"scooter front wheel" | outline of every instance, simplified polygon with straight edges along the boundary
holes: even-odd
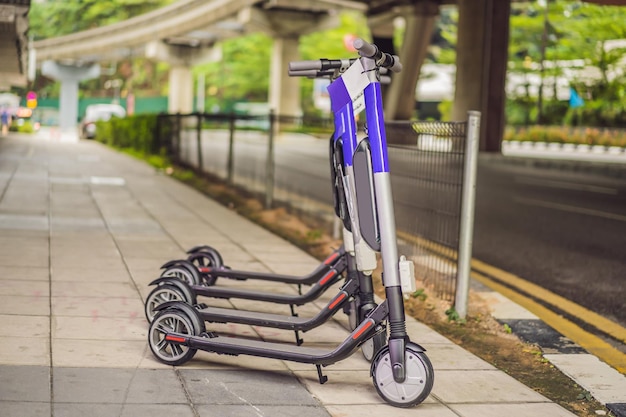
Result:
[[[432,389],[434,381],[434,373],[432,365],[426,354],[414,345],[408,344],[405,348],[405,355],[406,377],[405,382],[399,383],[394,380],[390,359],[389,346],[386,346],[379,351],[372,364],[372,372],[373,382],[379,395],[387,402],[392,405],[398,407],[407,408],[412,407],[424,401],[428,396]]]
[[[168,308],[158,313],[154,318],[150,326],[148,336],[149,345],[152,352],[159,361],[168,365],[176,366],[181,365],[192,359],[197,350],[183,345],[169,342],[165,338],[168,333],[173,332],[188,336],[194,336],[199,335],[202,331],[202,327],[197,321],[197,317],[192,317],[186,312],[176,308]]]

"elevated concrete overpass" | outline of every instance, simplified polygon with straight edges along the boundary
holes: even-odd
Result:
[[[28,58],[28,39],[27,34],[29,26],[27,17],[30,6],[30,0],[0,0],[0,92],[8,90],[13,86],[26,86],[27,82],[28,68],[27,64]]]
[[[134,56],[143,56],[170,62],[169,99],[170,112],[191,112],[193,100],[191,67],[199,62],[219,58],[212,47],[220,40],[263,30],[275,39],[270,72],[269,105],[280,114],[298,114],[300,110],[298,80],[286,76],[287,61],[299,59],[298,42],[300,35],[332,26],[340,9],[358,10],[365,13],[375,42],[388,50],[393,47],[393,20],[400,15],[405,21],[405,37],[398,53],[404,64],[403,72],[395,76],[385,99],[385,111],[389,119],[408,119],[414,114],[415,98],[411,93],[415,89],[440,7],[444,4],[455,3],[459,10],[455,93],[452,117],[457,120],[465,119],[468,110],[479,110],[482,114],[480,150],[499,151],[504,128],[505,86],[508,52],[509,14],[512,0],[220,0],[181,0],[169,6],[116,24],[35,43],[39,62],[49,60],[41,69],[44,73],[72,85],[61,91],[62,107],[64,91],[76,95],[80,77],[95,76],[98,61]],[[67,126],[71,127],[76,121],[76,113],[61,111]],[[588,0],[600,4],[626,4],[626,0]]]
[[[219,50],[213,48],[217,42],[224,39],[261,31],[267,33],[275,39],[271,70],[270,102],[272,107],[281,114],[288,114],[299,109],[298,80],[286,78],[287,62],[298,58],[298,39],[300,35],[334,26],[338,23],[338,10],[344,8],[367,11],[365,3],[346,0],[319,0],[313,1],[279,0],[180,0],[172,4],[149,13],[114,24],[60,37],[38,41],[34,44],[43,74],[62,81],[61,96],[61,106],[76,99],[78,81],[98,75],[98,62],[136,56],[142,56],[170,63],[169,96],[169,111],[186,113],[192,111],[193,95],[191,67],[199,63],[220,58]],[[62,112],[62,128],[70,128],[76,123],[76,111],[66,106]]]

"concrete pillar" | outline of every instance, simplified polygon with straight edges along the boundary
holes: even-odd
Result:
[[[300,82],[298,77],[288,77],[288,61],[301,59],[298,50],[299,37],[310,32],[336,27],[339,23],[338,14],[326,13],[311,14],[296,10],[279,9],[275,10],[271,9],[265,10],[253,7],[240,10],[238,17],[238,21],[252,31],[258,31],[266,33],[274,38],[274,42],[270,67],[270,82],[268,94],[269,105],[278,115],[298,116],[302,114],[300,99]]]
[[[86,66],[76,66],[63,64],[53,61],[43,61],[41,70],[44,76],[60,81],[61,85],[60,92],[59,126],[62,131],[75,131],[78,120],[78,86],[80,81],[98,77],[100,74],[100,68],[99,64],[94,64]]]
[[[428,50],[436,20],[439,13],[439,6],[437,2],[427,1],[403,8],[402,14],[406,22],[404,40],[399,56],[403,65],[402,72],[394,75],[392,84],[390,85],[385,106],[386,117],[390,120],[408,120],[415,116],[415,108],[416,98],[415,93],[420,71]]]
[[[205,62],[213,62],[221,60],[222,56],[221,49],[212,46],[202,45],[178,45],[168,44],[162,41],[154,41],[146,45],[145,52],[147,58],[167,62],[171,65],[169,74],[168,113],[191,113],[193,110],[194,92],[193,87],[193,75],[191,69],[194,65]]]
[[[300,59],[298,48],[299,38],[296,36],[274,38],[271,60],[270,71],[269,98],[269,105],[278,115],[291,116],[297,117],[302,115],[300,99],[300,80],[296,77],[288,77],[288,62]]]
[[[481,112],[480,151],[500,152],[505,121],[504,112],[506,95],[504,91],[508,56],[510,1],[494,0],[458,0],[459,15],[456,68],[455,97],[452,115],[454,121],[467,119],[467,110],[477,110]]]
[[[190,67],[186,66],[172,65],[169,72],[168,112],[169,113],[180,113],[185,114],[193,112],[193,102],[194,98],[193,91],[193,75]]]

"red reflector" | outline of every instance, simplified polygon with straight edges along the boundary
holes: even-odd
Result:
[[[335,261],[338,258],[339,254],[340,253],[335,252],[335,253],[329,256],[324,262],[324,264],[328,265]]]
[[[198,269],[200,273],[209,273],[211,272],[211,268],[205,267],[199,267]]]
[[[165,338],[166,341],[177,342],[179,343],[183,343],[187,342],[187,339],[183,337],[176,336],[170,335],[166,335]]]
[[[352,338],[356,340],[357,339],[374,324],[373,323],[372,321],[368,321],[359,328],[357,330],[354,334]]]
[[[339,303],[346,298],[346,294],[345,293],[341,293],[330,305],[329,303],[328,309],[331,310],[335,307],[336,307],[338,303]]]
[[[319,285],[324,285],[332,278],[334,278],[335,274],[335,272],[336,271],[332,270],[326,274],[319,282]]]

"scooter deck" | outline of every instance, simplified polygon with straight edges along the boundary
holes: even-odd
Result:
[[[337,270],[340,274],[346,269],[347,265],[345,258],[345,251],[335,251],[331,256],[327,257],[325,261],[309,274],[304,276],[299,276],[276,274],[238,270],[222,267],[198,267],[198,271],[203,274],[217,278],[224,278],[238,280],[261,280],[265,281],[307,285],[313,284],[318,281],[332,269]]]
[[[322,309],[315,317],[301,317],[290,315],[284,315],[254,311],[227,309],[229,308],[209,307],[203,308],[197,311],[198,315],[205,321],[209,322],[226,323],[234,323],[261,326],[287,330],[306,331],[319,326],[326,321],[340,309],[351,297],[358,289],[358,281],[350,280],[344,285],[336,296],[331,299],[324,309]]]
[[[335,269],[331,269],[328,273],[314,284],[306,293],[297,295],[283,294],[269,292],[255,291],[248,289],[198,285],[190,286],[196,295],[204,296],[208,297],[228,299],[232,298],[253,300],[277,303],[278,304],[302,305],[319,297],[324,291],[341,278],[341,273]]]
[[[256,339],[250,339],[222,336],[212,333],[205,334],[198,336],[192,336],[171,332],[165,336],[165,341],[188,346],[192,348],[220,354],[236,355],[245,355],[277,359],[324,366],[333,364],[348,357],[365,341],[373,335],[376,324],[374,320],[370,318],[364,321],[342,343],[331,350],[327,349],[307,347],[264,341]]]

